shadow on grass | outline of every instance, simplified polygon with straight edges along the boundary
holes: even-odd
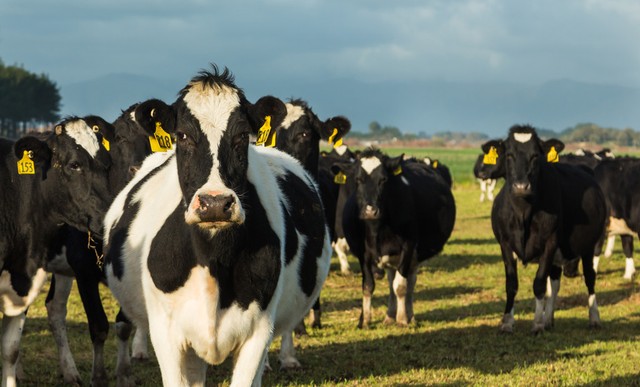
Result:
[[[471,369],[486,375],[497,375],[515,372],[521,375],[524,369],[566,360],[575,357],[598,356],[592,351],[576,353],[571,351],[589,344],[623,339],[609,334],[609,330],[615,332],[634,332],[638,323],[621,323],[606,330],[592,330],[587,327],[587,321],[580,319],[564,319],[562,324],[572,326],[571,335],[562,330],[552,330],[538,336],[530,334],[530,321],[516,321],[515,332],[511,334],[500,334],[496,325],[486,325],[469,328],[446,328],[431,332],[410,333],[411,328],[406,328],[407,333],[398,333],[399,328],[388,329],[388,336],[347,343],[336,343],[306,348],[299,352],[299,359],[305,366],[305,370],[291,373],[275,372],[267,375],[263,382],[268,385],[294,383],[314,385],[321,383],[346,383],[390,376],[411,370],[426,369],[430,370]]]
[[[498,244],[495,238],[489,238],[479,239],[471,238],[468,238],[464,239],[452,239],[447,242],[448,245],[498,245]]]

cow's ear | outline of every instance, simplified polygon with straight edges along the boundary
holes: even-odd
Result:
[[[565,146],[563,142],[559,140],[555,139],[551,139],[542,143],[542,148],[544,153],[547,157],[548,162],[554,163],[559,161],[559,153],[563,150]]]
[[[162,101],[157,99],[151,99],[139,104],[135,109],[135,120],[144,131],[149,135],[153,135],[156,131],[159,123],[163,130],[172,134],[176,131],[175,124],[176,120],[175,116],[175,112],[172,106],[168,105]]]
[[[267,122],[271,128],[276,128],[281,125],[287,113],[285,104],[278,98],[271,96],[265,96],[258,100],[255,104],[248,104],[248,108],[247,110],[252,128],[252,133],[257,133]]]
[[[481,148],[484,154],[483,159],[483,164],[491,165],[495,165],[500,157],[504,156],[504,143],[500,140],[491,140],[481,145]]]
[[[402,167],[404,158],[404,154],[400,154],[402,155],[395,157],[391,158],[391,157],[387,158],[385,162],[385,165],[388,171],[397,176],[403,173]]]
[[[32,136],[26,136],[17,140],[14,146],[14,153],[17,160],[22,160],[26,153],[27,158],[34,162],[37,165],[49,165],[51,160],[52,153],[48,144],[44,141]]]
[[[101,142],[105,149],[110,150],[110,143],[115,140],[115,130],[114,126],[102,118],[98,116],[93,115],[89,115],[84,117],[83,119],[88,126],[92,128],[93,132],[97,134]]]
[[[331,165],[330,169],[334,177],[334,183],[339,184],[345,184],[348,179],[353,176],[353,172],[354,164],[347,162],[336,162]]]
[[[337,116],[329,119],[324,122],[321,129],[322,133],[320,133],[322,139],[327,141],[331,145],[338,146],[342,145],[342,140],[345,135],[350,131],[351,127],[350,121],[346,118],[342,116]]]

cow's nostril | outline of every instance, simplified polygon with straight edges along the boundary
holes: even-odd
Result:
[[[230,219],[232,214],[232,208],[235,202],[234,196],[228,195],[205,195],[198,195],[199,204],[199,208],[196,210],[201,220],[206,222],[217,221],[226,221]]]

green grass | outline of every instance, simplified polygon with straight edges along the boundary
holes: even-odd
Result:
[[[505,301],[503,265],[490,226],[490,203],[480,203],[477,184],[456,184],[454,191],[458,210],[455,229],[443,252],[420,268],[415,298],[416,323],[408,327],[387,326],[382,323],[388,291],[386,280],[378,281],[373,300],[374,315],[371,329],[357,330],[361,298],[361,278],[340,276],[337,261],[332,262],[332,269],[322,294],[324,329],[309,330],[309,336],[294,340],[304,370],[289,372],[274,371],[265,375],[263,381],[266,386],[343,386],[501,385],[542,385],[615,386],[640,384],[640,296],[636,279],[631,283],[623,281],[624,259],[618,242],[613,258],[601,260],[596,288],[603,326],[600,330],[588,329],[587,293],[582,278],[563,278],[559,297],[555,328],[536,337],[530,333],[534,308],[532,281],[537,266],[519,267],[520,289],[516,302],[516,321],[514,334],[499,334],[498,327]],[[54,340],[48,331],[43,294],[30,309],[22,342],[22,361],[27,380],[22,385],[60,385]],[[91,366],[91,349],[86,322],[78,296],[74,290],[69,307],[69,333],[72,349],[84,380],[88,385]],[[160,385],[160,374],[156,361],[152,359],[145,363],[133,365],[134,373],[143,386]],[[208,385],[228,385],[231,366],[228,361],[220,366],[209,368]],[[115,359],[115,343],[113,323],[106,349],[109,372],[113,375]],[[118,307],[105,287],[103,297],[112,322]],[[279,344],[277,339],[270,352],[270,363],[277,368],[277,350]],[[352,269],[359,271],[357,261],[351,256]],[[444,161],[447,151],[439,157]]]

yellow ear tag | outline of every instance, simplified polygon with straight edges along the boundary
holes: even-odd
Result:
[[[103,136],[102,143],[102,144],[107,151],[110,151],[110,144],[108,140],[104,137]]]
[[[401,166],[399,166],[393,171],[393,175],[397,176],[401,174],[402,174],[402,170]]]
[[[341,185],[346,184],[347,176],[341,171],[339,172],[334,177],[334,183],[339,184]]]
[[[334,128],[332,133],[328,139],[328,144],[333,144],[335,136],[338,134],[338,129],[336,128]]]
[[[275,131],[272,135],[272,129],[270,124],[271,120],[271,116],[265,116],[265,121],[262,127],[258,131],[256,142],[256,146],[274,147],[276,143],[276,135]]]
[[[559,156],[555,148],[555,147],[552,146],[549,151],[547,155],[547,161],[551,163],[555,163],[559,161]]]
[[[149,136],[149,140],[151,147],[152,152],[165,152],[168,150],[172,149],[172,144],[171,137],[162,127],[160,122],[156,122],[156,128],[155,132],[153,136]]]
[[[35,174],[35,165],[31,158],[32,152],[30,151],[24,150],[22,159],[17,162],[18,174],[24,175],[25,174]]]
[[[439,161],[435,160],[433,162],[433,167],[434,169],[438,167],[438,162]]]
[[[483,158],[483,163],[489,165],[494,165],[497,163],[498,153],[497,155],[497,150],[495,147],[491,146],[488,153],[485,154]]]

